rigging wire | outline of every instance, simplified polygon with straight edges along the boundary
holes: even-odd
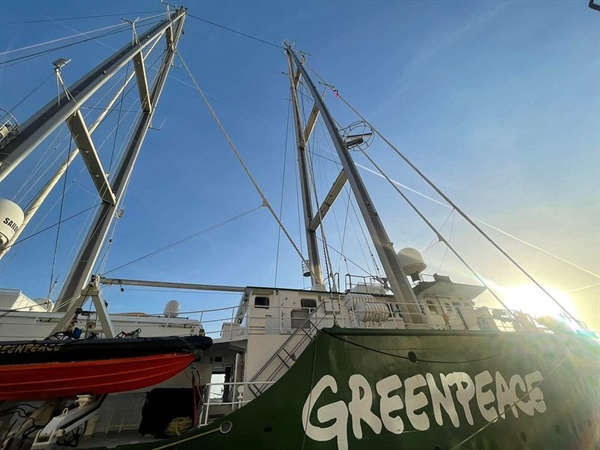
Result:
[[[75,17],[71,17],[51,19],[44,19],[32,20],[20,21],[6,22],[0,23],[0,27],[7,25],[18,25],[27,24],[42,23],[54,21],[81,20],[90,19],[94,19],[106,17],[122,16],[127,15],[147,14],[160,13],[164,13],[163,11],[156,10],[152,11],[128,12],[120,13],[116,13],[97,15],[92,15]]]
[[[404,200],[436,235],[440,241],[444,243],[463,264],[477,279],[512,316],[516,320],[515,315],[500,298],[469,264],[466,261],[458,252],[441,234],[435,227],[398,187],[392,183],[390,179],[367,153],[361,148],[361,152],[367,159],[386,179],[390,184]]]
[[[308,165],[311,176],[310,180],[316,205],[317,212],[319,219],[319,228],[321,235],[321,239],[324,244],[323,248],[325,267],[325,272],[327,275],[328,288],[330,293],[336,292],[338,288],[336,285],[330,255],[328,250],[329,246],[327,240],[324,228],[325,229],[324,218],[321,212],[320,204],[316,184],[316,178],[314,168],[313,159],[311,156],[311,152],[308,152]],[[316,137],[313,133],[313,143],[316,139]]]
[[[349,218],[350,208],[351,194],[349,190],[345,187],[345,191],[347,195],[347,199],[344,217],[344,223],[342,237],[341,247],[341,251],[343,254],[346,240],[346,235]],[[341,260],[343,259],[344,263],[346,267],[346,273],[350,273],[348,262],[345,256],[340,255],[340,261],[339,265],[341,266]]]
[[[452,239],[454,226],[455,222],[455,211],[453,208],[450,215],[452,218],[450,230],[448,240],[449,241]],[[448,251],[448,247],[445,247],[444,253],[439,265],[437,273],[439,273],[441,270],[446,258]]]
[[[262,205],[257,206],[233,217],[205,229],[199,231],[177,241],[135,259],[131,261],[109,270],[101,274],[103,276],[122,268],[128,266],[177,246],[194,238],[201,235],[214,230],[248,215],[260,209]]]
[[[97,272],[102,273],[108,261],[108,258],[119,221],[113,221],[110,232],[110,237],[98,264]],[[122,86],[117,94],[109,105],[113,106],[117,97],[121,96],[119,110],[121,111],[124,98],[128,96],[136,86],[134,84],[126,90],[127,85],[135,75],[135,71],[128,75],[129,66],[127,66],[127,70],[124,76],[124,81]],[[121,121],[121,115],[120,112],[116,126],[111,132],[115,132],[115,138],[111,155],[111,161],[109,167],[109,172],[111,172],[116,142],[116,136],[118,132],[118,128]],[[124,205],[129,186],[128,184],[118,200],[120,211],[124,211]],[[136,121],[132,121],[128,130],[125,136],[124,142],[130,140],[133,134]],[[154,60],[147,69],[154,69],[154,66],[161,60],[165,53],[164,49]],[[144,61],[150,55],[160,40],[156,39],[144,57]],[[125,110],[125,118],[131,111],[139,113],[141,110]],[[125,150],[125,146],[122,146],[117,159],[120,159],[120,157]],[[101,145],[101,148],[110,136],[110,132]],[[137,104],[138,100],[134,99],[131,103]],[[120,212],[117,212],[117,218],[120,218]],[[76,250],[73,246],[72,253]]]
[[[58,214],[59,221],[57,227],[56,236],[54,246],[52,262],[51,266],[50,283],[47,297],[50,298],[53,289],[56,282],[54,279],[54,274],[56,262],[56,258],[58,251],[58,246],[60,234],[61,226],[61,222],[63,214],[64,208],[64,202],[66,194],[66,190],[68,174],[68,165],[67,170],[64,175],[63,183],[63,187],[62,194],[60,199],[59,216]],[[74,140],[70,139],[69,144],[69,148],[67,154],[67,160],[70,153],[73,141]]]
[[[595,273],[561,257],[511,234],[496,227],[478,218],[472,218],[476,221],[508,237],[556,259],[596,278],[600,279],[600,274]],[[453,209],[453,207],[407,186],[397,181],[393,180],[393,183],[422,197],[441,206],[451,209]],[[337,97],[339,97],[339,92],[331,85],[324,82],[324,80],[313,68],[306,64],[307,67],[321,80],[320,83],[333,90]],[[360,164],[356,163],[356,166],[378,176],[382,176],[382,175]],[[344,99],[341,100],[348,104]],[[326,158],[324,156],[320,155],[322,158]],[[353,111],[357,114],[360,116],[356,111]],[[348,105],[351,109],[353,108],[349,105]]]
[[[291,104],[288,103],[288,115],[286,125],[284,151],[281,188],[281,196],[279,208],[279,216],[282,217],[283,215],[284,195],[285,179],[287,164],[289,129],[290,120],[291,112]],[[274,283],[274,287],[277,287],[277,283],[279,264],[280,249],[281,237],[281,230],[282,229],[278,228],[278,232],[277,239],[275,268]]]
[[[310,180],[319,220],[319,228],[323,244],[323,249],[325,264],[325,272],[327,275],[328,288],[330,293],[337,291],[339,287],[335,280],[335,275],[329,252],[329,247],[326,236],[324,218],[321,211],[321,202],[319,199],[316,183],[315,167],[313,155],[313,151],[308,150],[308,165],[311,176]],[[313,145],[310,146],[318,147],[317,134],[313,132],[312,135],[312,139]],[[323,165],[320,165],[325,183],[330,184],[327,179],[327,174],[323,169]],[[335,213],[332,211],[335,223],[339,234],[339,227],[337,227],[337,223]],[[302,91],[304,91],[305,86],[302,82]],[[326,91],[324,89],[323,94],[324,95]]]
[[[37,52],[31,54],[13,58],[5,61],[0,61],[0,66],[4,66],[9,67],[19,63],[33,59],[48,53],[54,52],[54,51],[70,47],[90,41],[113,35],[124,32],[130,30],[126,26],[125,28],[112,31],[103,34],[98,36],[90,37],[71,43],[60,46],[55,47]]]
[[[105,113],[101,114],[92,125],[90,128],[90,133],[94,131],[106,118],[113,111],[112,107],[115,103],[120,93],[124,93],[122,100],[133,90],[134,86],[130,87],[126,92],[125,88],[134,75],[133,73],[129,78],[125,75],[120,77],[112,87],[116,87],[121,80],[125,79],[123,86],[113,99],[109,102],[108,107],[104,109]],[[70,153],[66,163],[63,164],[64,170],[59,168],[59,172],[65,173],[69,165],[77,155],[78,149],[76,148]],[[70,251],[67,259],[73,255],[76,250],[78,240],[81,236],[85,228],[81,226],[78,239],[73,240],[73,245]],[[98,149],[104,148],[105,143],[109,140],[111,132],[115,132],[115,128],[117,129],[122,117],[120,117],[116,127],[109,133],[107,135],[102,143],[98,147]],[[82,167],[78,174],[74,179],[72,183],[69,187],[73,186],[78,178],[85,169],[85,167]],[[134,124],[133,121],[126,136],[130,138],[132,134]],[[146,56],[150,54],[159,41],[158,38],[147,53]],[[99,104],[108,95],[110,91],[107,91],[98,101],[96,104]],[[152,63],[149,67],[153,68],[162,55],[159,55]],[[97,198],[97,192],[91,193],[90,194]],[[127,110],[124,117],[127,116],[131,110]],[[91,220],[91,215],[87,220],[88,224]],[[97,205],[90,208],[90,210],[96,207]],[[125,193],[120,197],[123,198]],[[84,188],[83,191],[88,192]],[[32,202],[36,202],[35,198]],[[57,160],[59,156],[55,159]],[[135,103],[134,99],[133,103]],[[139,112],[138,108],[137,112]],[[114,234],[114,227],[113,232]],[[57,280],[58,282],[58,275]]]
[[[401,152],[386,138],[363,116],[354,108],[336,91],[336,96],[351,110],[372,129],[374,133],[378,136],[410,167],[439,195],[450,205],[473,227],[495,248],[504,256],[524,275],[544,293],[550,299],[558,306],[562,309],[567,316],[577,322],[574,316],[559,302],[534,278],[513,258],[504,250],[483,230],[445,194],[421,171]],[[464,262],[462,258],[458,257]]]
[[[27,100],[39,89],[47,82],[56,75],[54,73],[50,73],[50,75],[46,78],[36,87],[32,90],[23,98],[15,105],[7,111],[11,112],[13,111],[20,106]]]
[[[111,151],[111,155],[108,168],[108,172],[111,173],[114,160],[115,149],[117,144],[118,135],[120,122],[121,122],[121,118],[123,102],[125,95],[125,89],[121,89],[121,93],[118,108],[117,122]],[[125,73],[125,82],[127,80],[129,73],[130,62],[128,62],[126,66]]]
[[[329,249],[336,253],[342,257],[343,257],[346,262],[346,264],[349,262],[361,270],[366,274],[372,276],[372,272],[369,267],[366,269],[361,266],[356,262],[349,258],[339,250],[338,250],[334,247],[330,245],[328,245]],[[317,239],[324,245],[325,245],[318,236],[317,235]],[[363,256],[364,258],[364,253]]]
[[[494,230],[533,249],[541,252],[547,255],[594,277],[600,279],[600,274],[595,273],[561,257],[511,234],[492,225],[480,219],[473,217],[473,220]],[[437,200],[395,180],[392,180],[393,183],[422,197],[432,202],[449,209],[453,209],[452,206]],[[360,164],[356,163],[356,166],[373,174],[382,177],[382,175]]]
[[[56,223],[38,231],[10,245],[4,248],[11,248],[16,246],[38,235],[55,227],[72,219],[93,209],[100,205],[102,203],[98,203],[77,213],[70,216]]]
[[[38,175],[38,180],[42,178],[48,171],[56,161],[60,158],[61,154],[58,154],[52,163],[43,163],[44,159],[40,160],[29,176],[28,180],[32,179],[33,176],[39,167],[43,165],[45,169],[43,173]],[[64,173],[77,154],[78,150],[76,147],[72,152],[68,153],[67,161],[63,164],[64,170],[60,168],[58,173]],[[108,115],[106,114],[99,117],[90,128],[90,133],[94,131],[99,125],[101,121]],[[40,192],[38,192],[38,196],[31,200],[27,207],[28,211],[39,201]],[[25,184],[30,184],[30,188],[24,193],[21,195],[26,196],[38,182],[27,183],[27,180]],[[73,186],[78,178],[85,169],[86,168],[82,168],[74,179],[69,187]],[[64,138],[59,135],[53,141],[60,140],[53,149],[56,150],[60,144],[60,141]],[[98,148],[102,148],[110,135],[109,134]],[[107,94],[105,94],[97,101],[98,105]],[[97,193],[93,193],[95,198]],[[20,194],[22,189],[18,190]],[[39,208],[39,203],[36,209]],[[73,248],[70,252],[73,253]],[[56,203],[51,209],[56,205]]]
[[[423,255],[432,248],[438,243],[440,242],[435,234],[431,241],[424,250],[420,251]],[[453,216],[454,210],[451,210],[446,218],[440,227],[440,231],[444,229],[445,226],[449,219]]]
[[[112,25],[93,30],[88,31],[84,32],[79,32],[76,34],[59,38],[54,39],[31,45],[1,52],[0,51],[0,56],[2,56],[27,50],[48,45],[82,36],[91,37],[88,35],[98,32],[118,28],[122,28],[127,27],[127,24],[118,23],[120,24]]]
[[[188,16],[199,21],[206,23],[225,30],[242,36],[280,49],[284,49],[284,47],[280,45],[269,42],[260,38],[258,38],[222,25],[216,23],[205,19],[203,19],[188,12],[187,15]]]
[[[30,45],[23,47],[2,52],[0,52],[0,56],[31,49],[71,39],[82,36],[91,37],[90,35],[98,32],[121,27],[128,28],[128,23],[120,23],[118,24],[112,25],[88,31],[81,32],[73,29],[69,28],[70,29],[77,32],[76,34],[59,38],[54,39],[39,43]],[[156,15],[140,19],[139,22],[145,22],[160,16]],[[49,21],[58,21],[61,19],[56,19],[48,18]]]
[[[273,209],[264,193],[254,178],[234,144],[224,128],[214,110],[207,99],[180,53],[178,54],[185,68],[193,82],[198,92],[218,126],[238,161],[241,165],[252,184],[262,200],[262,205],[266,207],[273,217],[303,262],[306,262],[303,255],[282,222]]]
[[[51,169],[54,164],[60,159],[62,155],[61,153],[55,154],[54,159],[50,161],[52,154],[57,151],[63,140],[69,132],[64,133],[67,127],[64,123],[45,150],[20,186],[14,196],[15,201],[19,203],[27,197],[40,181]]]

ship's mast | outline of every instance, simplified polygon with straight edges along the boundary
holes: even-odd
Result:
[[[0,183],[46,138],[63,123],[67,124],[76,147],[53,179],[47,183],[26,213],[20,232],[54,186],[72,160],[80,154],[91,176],[99,196],[102,201],[93,224],[59,296],[56,308],[64,311],[64,302],[79,296],[82,288],[89,281],[92,270],[131,174],[132,169],[150,124],[153,113],[159,99],[176,50],[177,43],[181,35],[186,12],[183,7],[167,13],[168,17],[138,36],[134,27],[134,39],[67,88],[63,83],[64,93],[53,99],[19,127],[18,133],[0,151]],[[81,109],[90,98],[129,62],[133,62],[134,69],[142,110],[123,157],[111,184],[99,158],[91,135],[102,119],[102,115],[90,128],[86,125]],[[146,52],[150,52],[162,36],[166,37],[166,49],[153,84],[149,87],[144,61]],[[54,63],[58,81],[62,84],[61,69],[70,60],[58,59]],[[1,257],[10,247],[2,249]]]
[[[103,201],[99,207],[93,222],[71,270],[66,279],[57,301],[57,310],[65,310],[69,301],[74,298],[78,297],[82,289],[90,279],[91,273],[116,212],[122,195],[130,178],[134,165],[151,122],[152,117],[162,91],[175,54],[177,44],[182,33],[185,16],[185,9],[178,9],[165,21],[155,27],[131,46],[127,46],[113,55],[112,59],[120,58],[125,49],[131,55],[125,63],[130,59],[134,60],[142,107],[142,111],[127,145],[122,159],[114,177],[110,190],[114,195],[115,201]],[[151,40],[157,37],[162,33],[166,35],[167,46],[160,67],[151,88],[148,88],[145,71],[143,67],[142,40]],[[102,72],[94,74],[99,78],[103,76]]]
[[[298,161],[305,225],[308,253],[308,261],[310,275],[313,286],[318,286],[323,284],[322,270],[320,264],[319,251],[316,233],[316,229],[310,227],[313,216],[312,197],[310,192],[309,167],[306,143],[311,134],[313,121],[304,129],[301,119],[298,100],[297,89],[299,78],[299,74],[294,72],[294,66],[291,54],[289,51],[288,54],[289,76],[291,85],[292,103],[294,116],[298,157]]]
[[[158,37],[166,31],[168,39],[172,39],[173,34],[171,26],[185,15],[185,9],[178,9],[171,14],[169,18],[162,21],[146,32],[134,42],[127,45],[116,52],[68,88],[68,92],[62,93],[58,99],[56,97],[19,127],[19,134],[0,151],[0,182],[48,136],[59,126],[74,116],[80,109],[81,105],[102,87],[114,75],[131,60],[136,61],[136,73],[141,94],[144,83],[139,83],[140,79],[145,79],[145,71],[143,71],[143,63],[140,63],[141,51],[149,45]]]
[[[322,116],[324,122],[342,165],[344,174],[350,185],[386,275],[391,288],[402,312],[405,323],[424,324],[425,320],[413,291],[403,270],[398,257],[362,180],[348,150],[347,146],[336,127],[334,121],[316,88],[296,54],[290,46],[286,45],[285,49],[289,59],[296,68],[297,74],[291,78],[293,90],[301,75],[313,98],[316,107]]]

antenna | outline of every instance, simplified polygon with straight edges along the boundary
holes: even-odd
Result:
[[[63,67],[69,63],[72,59],[59,58],[52,62],[57,78],[57,103],[60,107],[60,91],[61,87],[62,87],[68,99],[70,96],[68,90],[64,83],[61,75],[61,71]]]

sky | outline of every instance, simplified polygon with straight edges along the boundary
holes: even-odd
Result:
[[[312,75],[337,89],[339,98],[329,89],[324,97],[342,128],[359,119],[342,104],[347,101],[419,168],[570,312],[600,331],[600,13],[588,9],[586,0],[564,1],[262,1],[190,1],[184,36],[131,182],[109,249],[103,253],[97,271],[111,277],[246,286],[308,287],[298,256],[280,232],[206,109],[185,68],[190,69],[252,173],[298,245],[305,248],[298,218],[294,139],[290,114],[286,56],[279,46],[285,40],[304,53]],[[121,32],[31,57],[38,52],[97,35],[90,32],[140,17],[139,30],[156,20],[165,7],[156,1],[20,1],[5,1],[2,7],[12,13],[0,18],[0,108],[11,111],[21,123],[57,94],[52,62],[60,56],[72,60],[61,72],[67,86],[131,39],[130,29],[106,28]],[[0,287],[22,289],[27,296],[55,298],[71,262],[89,212],[41,231],[96,204],[92,186],[80,163],[70,168],[67,178],[11,251],[0,261]],[[556,311],[525,278],[470,229],[456,212],[412,191],[404,190],[491,287],[513,308],[531,312]],[[424,274],[440,273],[460,282],[477,283],[476,279],[449,253],[359,152],[352,152],[396,249],[412,247],[422,252],[429,267]],[[360,275],[377,270],[345,194],[335,203],[341,210],[327,218],[326,229],[332,266],[343,286],[345,273]],[[239,295],[178,292],[113,287],[104,291],[112,311],[160,312],[168,300],[178,298],[184,311],[224,308],[238,303]],[[62,128],[0,185],[0,196],[25,204],[40,185],[41,174],[63,161],[70,145]],[[137,95],[135,87],[93,137],[109,173],[126,137]],[[378,137],[366,151],[394,181],[439,201],[430,187],[416,176]],[[326,192],[340,168],[320,126],[310,144],[317,188]],[[97,116],[100,106],[84,111],[88,124]],[[184,243],[151,254],[191,235]],[[149,76],[156,74],[149,57]],[[353,255],[344,260],[337,251]],[[52,41],[44,46],[18,49]],[[24,180],[35,187],[28,192]],[[488,297],[479,304],[493,304]]]

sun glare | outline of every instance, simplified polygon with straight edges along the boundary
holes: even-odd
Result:
[[[521,311],[535,317],[547,316],[558,317],[565,312],[538,287],[533,285],[527,286],[521,286],[510,288],[505,288],[503,294],[503,300],[509,309]],[[568,294],[552,289],[547,289],[550,295],[566,309],[570,313],[574,315],[574,310],[572,301]]]

